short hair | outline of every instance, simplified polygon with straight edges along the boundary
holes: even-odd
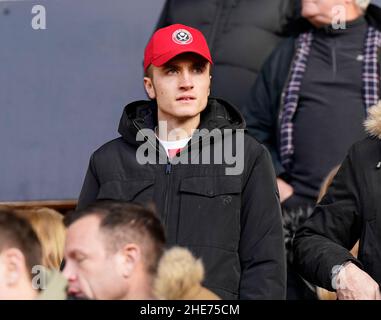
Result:
[[[152,79],[153,77],[152,64],[148,66],[146,70],[145,72],[144,70],[144,77],[147,77]]]
[[[15,210],[16,214],[24,218],[30,223],[41,243],[43,256],[42,259],[42,263],[45,267],[58,270],[62,262],[64,250],[65,236],[66,231],[63,222],[63,216],[58,211],[44,207],[34,207],[36,208],[20,209]]]
[[[12,248],[17,248],[22,252],[25,258],[26,267],[32,278],[32,270],[34,266],[41,265],[42,259],[42,249],[38,238],[32,227],[27,220],[15,214],[15,212],[9,209],[0,209],[0,252]]]
[[[64,223],[67,228],[78,220],[87,216],[96,215],[101,219],[100,224],[100,228],[107,236],[106,248],[110,251],[114,252],[120,249],[124,245],[128,243],[137,243],[142,249],[143,259],[145,263],[147,271],[152,275],[156,274],[158,263],[163,253],[166,239],[163,227],[154,210],[138,204],[132,203],[108,200],[98,201],[83,210],[75,211],[68,213],[64,218]]]

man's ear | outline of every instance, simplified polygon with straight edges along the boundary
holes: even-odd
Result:
[[[2,256],[2,261],[4,265],[5,271],[5,279],[7,286],[11,287],[17,285],[21,278],[28,273],[25,261],[25,257],[19,249],[15,248],[11,248],[3,251]]]
[[[208,76],[210,77],[210,82],[208,92],[208,98],[211,92],[211,83],[212,75]]]
[[[134,272],[134,271],[141,260],[141,250],[139,246],[133,243],[131,243],[124,246],[119,253],[119,267],[124,278],[130,278]]]
[[[156,93],[154,88],[152,79],[149,77],[144,77],[144,84],[145,90],[149,98],[153,100],[154,99],[156,99]]]

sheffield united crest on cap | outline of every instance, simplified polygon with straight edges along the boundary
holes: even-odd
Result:
[[[188,31],[184,29],[178,29],[172,34],[172,38],[175,43],[180,44],[188,44],[192,42],[193,40],[192,34]]]

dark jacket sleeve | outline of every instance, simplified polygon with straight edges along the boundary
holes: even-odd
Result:
[[[261,151],[252,168],[244,188],[242,199],[243,205],[241,219],[241,237],[239,251],[241,264],[240,299],[285,299],[286,293],[286,279],[285,252],[280,207],[274,172],[268,151],[261,145]]]
[[[266,146],[270,153],[277,177],[286,171],[281,164],[277,144],[278,116],[281,96],[284,84],[289,71],[282,66],[289,64],[287,59],[282,58],[282,51],[289,51],[288,45],[284,43],[272,53],[263,65],[246,102],[242,109],[243,114],[246,122],[248,133]]]
[[[353,168],[353,147],[343,163],[322,201],[318,204],[310,218],[297,230],[294,241],[294,247],[295,263],[297,268],[303,277],[309,281],[319,286],[332,290],[331,281],[331,273],[334,266],[343,264],[346,260],[351,260],[361,267],[360,262],[351,255],[349,251],[360,237],[361,221],[359,214],[359,183],[356,178]]]
[[[96,200],[99,190],[99,184],[96,173],[94,165],[94,155],[92,155],[90,159],[89,165],[81,191],[78,201],[77,209],[83,209]]]

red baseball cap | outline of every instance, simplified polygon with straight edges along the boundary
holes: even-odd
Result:
[[[203,57],[212,64],[213,64],[207,42],[203,35],[199,30],[180,24],[174,24],[169,26],[159,29],[153,34],[145,49],[144,58],[144,69],[145,73],[150,64],[159,67],[178,55],[187,52],[193,52]]]

